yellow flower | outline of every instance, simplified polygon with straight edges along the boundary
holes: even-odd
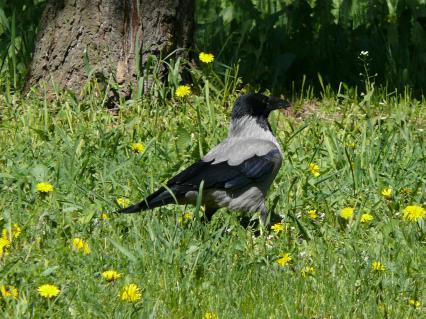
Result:
[[[91,252],[89,244],[87,242],[80,238],[74,238],[72,242],[72,247],[75,251],[79,252],[81,251],[85,253],[83,254],[90,254]]]
[[[109,215],[106,213],[102,213],[101,215],[101,219],[105,220],[109,220]]]
[[[37,183],[36,186],[37,191],[41,192],[42,193],[46,193],[53,192],[53,189],[54,191],[53,185],[47,182],[40,182],[42,183]]]
[[[209,64],[207,63],[212,63],[214,60],[214,55],[210,53],[201,52],[199,55],[199,60],[204,63]]]
[[[307,213],[310,218],[314,220],[318,218],[317,210],[309,210]]]
[[[6,228],[2,230],[2,237],[6,239],[18,238],[20,235],[22,231],[19,225],[17,224],[13,224],[11,228],[11,235],[9,232]]]
[[[420,206],[415,205],[411,205],[404,208],[403,213],[404,211],[403,218],[405,220],[409,220],[407,221],[415,222],[419,219],[423,218],[426,216],[426,212],[425,209]]]
[[[275,232],[274,233],[278,234],[283,231],[284,231],[284,225],[280,223],[277,223],[272,226],[271,225],[271,229]]]
[[[378,261],[375,261],[373,262],[371,267],[373,271],[378,271],[376,272],[385,271],[385,267],[384,264]]]
[[[176,97],[183,98],[191,94],[191,88],[187,85],[179,85],[175,92]]]
[[[135,284],[129,284],[124,286],[121,292],[120,297],[122,301],[135,302],[141,299],[142,298],[142,294],[140,292],[140,288]]]
[[[184,220],[187,220],[188,221],[193,219],[193,214],[189,212],[185,212],[183,216]]]
[[[346,147],[348,148],[355,149],[356,148],[356,144],[354,143],[346,143]]]
[[[131,150],[137,153],[143,153],[145,149],[145,145],[141,143],[131,143],[130,146]]]
[[[18,291],[16,287],[12,286],[1,285],[0,288],[0,292],[3,298],[10,298],[17,299],[18,297]]]
[[[116,201],[119,206],[123,208],[125,208],[129,206],[130,204],[130,200],[125,198],[118,198]]]
[[[5,228],[2,230],[2,236],[0,237],[7,239],[12,239],[9,237],[11,237],[8,230]]]
[[[281,256],[282,257],[278,259],[277,262],[280,266],[284,266],[289,263],[292,259],[291,255],[288,253],[282,253]]]
[[[317,164],[313,163],[310,163],[308,167],[308,171],[315,177],[321,176],[320,175],[320,168]]]
[[[342,218],[347,220],[353,217],[354,212],[354,208],[348,207],[341,209],[340,215]]]
[[[22,230],[19,225],[15,223],[15,224],[12,225],[12,235],[14,238],[18,238],[20,235],[22,231]]]
[[[193,214],[189,212],[184,213],[183,215],[178,218],[178,222],[181,223],[183,223],[189,221],[193,219]]]
[[[108,270],[103,272],[102,271],[102,276],[106,281],[111,282],[116,280],[120,278],[121,276],[121,274],[116,271],[112,270]]]
[[[409,301],[409,305],[410,305],[417,309],[418,308],[420,308],[421,304],[421,302],[415,299],[410,299]]]
[[[43,285],[38,287],[37,292],[38,290],[39,295],[45,298],[52,298],[58,296],[60,292],[60,289],[55,285],[49,284],[45,284]]]
[[[311,266],[306,266],[301,269],[301,273],[302,277],[305,277],[310,275],[314,275],[315,273],[315,268]]]
[[[381,195],[386,199],[388,199],[388,200],[392,198],[393,191],[392,188],[388,187],[389,188],[385,188],[381,191]]]
[[[371,214],[367,213],[365,213],[361,215],[360,222],[363,223],[367,223],[371,222],[374,218]]]
[[[8,254],[8,248],[10,247],[11,243],[7,238],[1,237],[0,240],[0,257],[2,257]]]
[[[210,312],[206,312],[203,316],[202,318],[205,319],[218,319],[218,315],[216,313]]]

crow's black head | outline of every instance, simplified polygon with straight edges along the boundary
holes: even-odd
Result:
[[[277,109],[286,108],[290,107],[290,105],[287,101],[274,97],[268,97],[262,94],[258,93],[251,93],[240,96],[236,101],[232,113],[232,118],[235,119],[243,117],[243,116],[268,117],[270,112]]]

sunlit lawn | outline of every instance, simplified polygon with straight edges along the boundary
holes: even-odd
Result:
[[[271,115],[271,123],[285,154],[283,165],[269,195],[268,206],[283,217],[282,224],[263,236],[241,226],[238,214],[220,210],[210,224],[203,223],[193,207],[169,206],[140,214],[119,217],[111,213],[118,208],[117,200],[136,202],[195,160],[226,136],[231,105],[236,96],[229,97],[231,103],[223,104],[220,97],[210,97],[207,105],[204,93],[183,98],[171,98],[165,101],[150,99],[128,103],[116,114],[102,108],[95,98],[78,103],[69,97],[60,97],[50,102],[35,97],[23,98],[0,110],[0,202],[2,232],[0,266],[0,317],[5,318],[229,318],[425,318],[426,290],[425,207],[426,158],[424,104],[405,98],[383,98],[381,103],[366,103],[330,97],[315,103],[315,112],[298,117],[279,114]],[[300,99],[295,104],[296,110],[307,103]],[[144,147],[132,145],[140,142]]]

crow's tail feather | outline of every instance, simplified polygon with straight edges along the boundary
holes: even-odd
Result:
[[[161,188],[140,202],[125,208],[120,209],[115,213],[125,214],[134,213],[148,210],[175,202],[173,197],[170,194],[165,188],[161,187]]]
[[[123,208],[117,211],[116,212],[116,213],[125,214],[134,213],[147,210],[150,209],[150,208],[145,200],[142,201],[136,204],[132,205],[128,207]]]

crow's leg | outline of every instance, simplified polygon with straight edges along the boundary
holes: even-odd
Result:
[[[205,221],[210,222],[214,214],[218,209],[218,208],[209,207],[205,207],[204,217]]]
[[[270,229],[270,215],[267,210],[265,206],[266,205],[262,205],[260,209],[261,214],[260,217],[260,223],[259,227],[260,235],[267,234],[269,229]]]
[[[260,221],[256,218],[253,218],[253,216],[246,213],[243,213],[241,217],[240,218],[240,225],[245,228],[251,227],[252,228],[256,228],[259,222]]]
[[[266,227],[268,227],[270,223],[270,216],[265,206],[263,204],[260,209],[261,214],[260,218],[261,226]]]

